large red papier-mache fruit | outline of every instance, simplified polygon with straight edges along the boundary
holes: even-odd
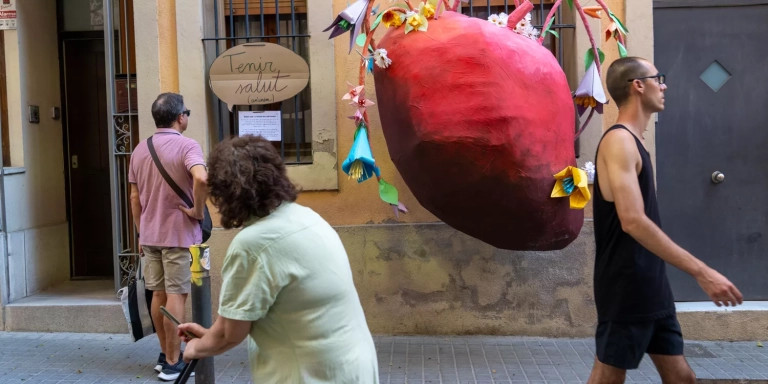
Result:
[[[535,41],[487,21],[446,11],[436,20],[429,20],[428,30],[404,33],[404,26],[389,29],[376,48],[385,48],[392,63],[388,68],[374,68],[377,102],[383,131],[391,158],[419,203],[444,222],[456,229],[499,248],[515,250],[554,250],[564,248],[578,236],[583,222],[583,211],[570,209],[568,198],[550,198],[555,181],[553,175],[570,165],[575,165],[574,144],[574,107],[566,77],[552,53]]]

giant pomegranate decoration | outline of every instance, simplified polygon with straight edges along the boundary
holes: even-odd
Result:
[[[550,198],[554,174],[574,163],[574,105],[565,75],[552,53],[533,40],[483,20],[447,11],[437,21],[430,21],[428,32],[406,34],[391,27],[377,46],[386,50],[393,63],[387,68],[374,68],[377,101],[383,130],[391,158],[412,192],[422,205],[446,223],[459,230],[499,248],[541,250],[561,249],[577,237],[583,222],[583,211],[570,209],[567,200]]]
[[[364,20],[363,39],[373,53],[363,67],[373,68],[380,119],[390,156],[411,191],[423,206],[450,226],[499,248],[519,250],[551,250],[564,248],[578,236],[583,222],[583,211],[570,208],[568,199],[556,199],[549,196],[555,182],[552,176],[575,165],[574,144],[574,102],[564,73],[553,55],[538,42],[494,23],[449,11],[440,14],[440,5],[448,6],[447,0],[438,1],[438,15],[428,1],[421,2],[417,9],[408,2],[409,9],[389,10],[377,19],[391,27],[374,47],[371,37],[371,26],[364,16],[371,11],[371,0],[359,0],[334,20],[332,37],[351,29],[350,50]],[[361,71],[360,84],[345,97],[358,106],[356,139],[351,154],[341,167],[360,182],[375,175],[384,189],[392,187],[381,179],[366,140],[369,124],[365,108],[374,104],[364,96],[364,77]],[[517,0],[518,8],[508,19],[516,25],[533,6],[527,1],[521,7]],[[384,200],[396,205],[397,200],[381,195]],[[592,100],[590,95],[579,95],[586,101]],[[574,177],[566,188],[571,193]],[[580,188],[587,189],[585,180]]]

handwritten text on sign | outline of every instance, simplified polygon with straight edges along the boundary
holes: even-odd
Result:
[[[250,105],[275,103],[292,97],[300,92],[306,87],[309,77],[309,67],[304,59],[292,51],[277,44],[265,43],[240,44],[226,51],[216,58],[212,64],[209,71],[210,85],[214,93],[232,109],[232,105]]]

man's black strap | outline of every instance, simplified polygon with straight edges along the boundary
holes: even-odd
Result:
[[[167,183],[174,191],[185,203],[189,208],[193,208],[194,206],[193,202],[190,199],[173,180],[164,168],[157,155],[152,142],[152,137],[147,138],[147,145],[152,158],[157,168]]]

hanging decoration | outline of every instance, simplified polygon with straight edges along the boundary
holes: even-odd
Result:
[[[350,30],[350,51],[356,43],[361,58],[358,81],[344,97],[356,109],[352,118],[356,125],[352,147],[341,169],[359,183],[374,177],[378,180],[380,197],[398,213],[408,211],[398,200],[397,190],[383,179],[377,165],[368,135],[372,128],[365,109],[375,104],[365,96],[366,73],[373,73],[380,119],[390,156],[409,188],[422,206],[453,227],[499,248],[522,250],[545,250],[562,249],[577,237],[583,223],[583,209],[590,198],[587,173],[575,166],[574,141],[583,128],[574,132],[575,107],[580,114],[602,112],[602,105],[607,102],[600,78],[603,55],[597,47],[587,22],[587,16],[599,18],[606,14],[610,20],[610,34],[622,48],[627,30],[618,18],[599,0],[599,7],[582,7],[579,0],[566,0],[585,24],[592,47],[585,56],[586,75],[575,93],[571,93],[564,73],[551,52],[541,45],[546,36],[560,37],[554,27],[554,16],[563,0],[555,0],[541,30],[532,26],[530,13],[534,6],[528,1],[515,0],[514,12],[491,15],[486,21],[456,13],[459,0],[403,0],[404,4],[376,11],[375,0],[358,0],[341,12],[328,29],[334,38]],[[372,36],[380,26],[388,29],[378,43]]]

